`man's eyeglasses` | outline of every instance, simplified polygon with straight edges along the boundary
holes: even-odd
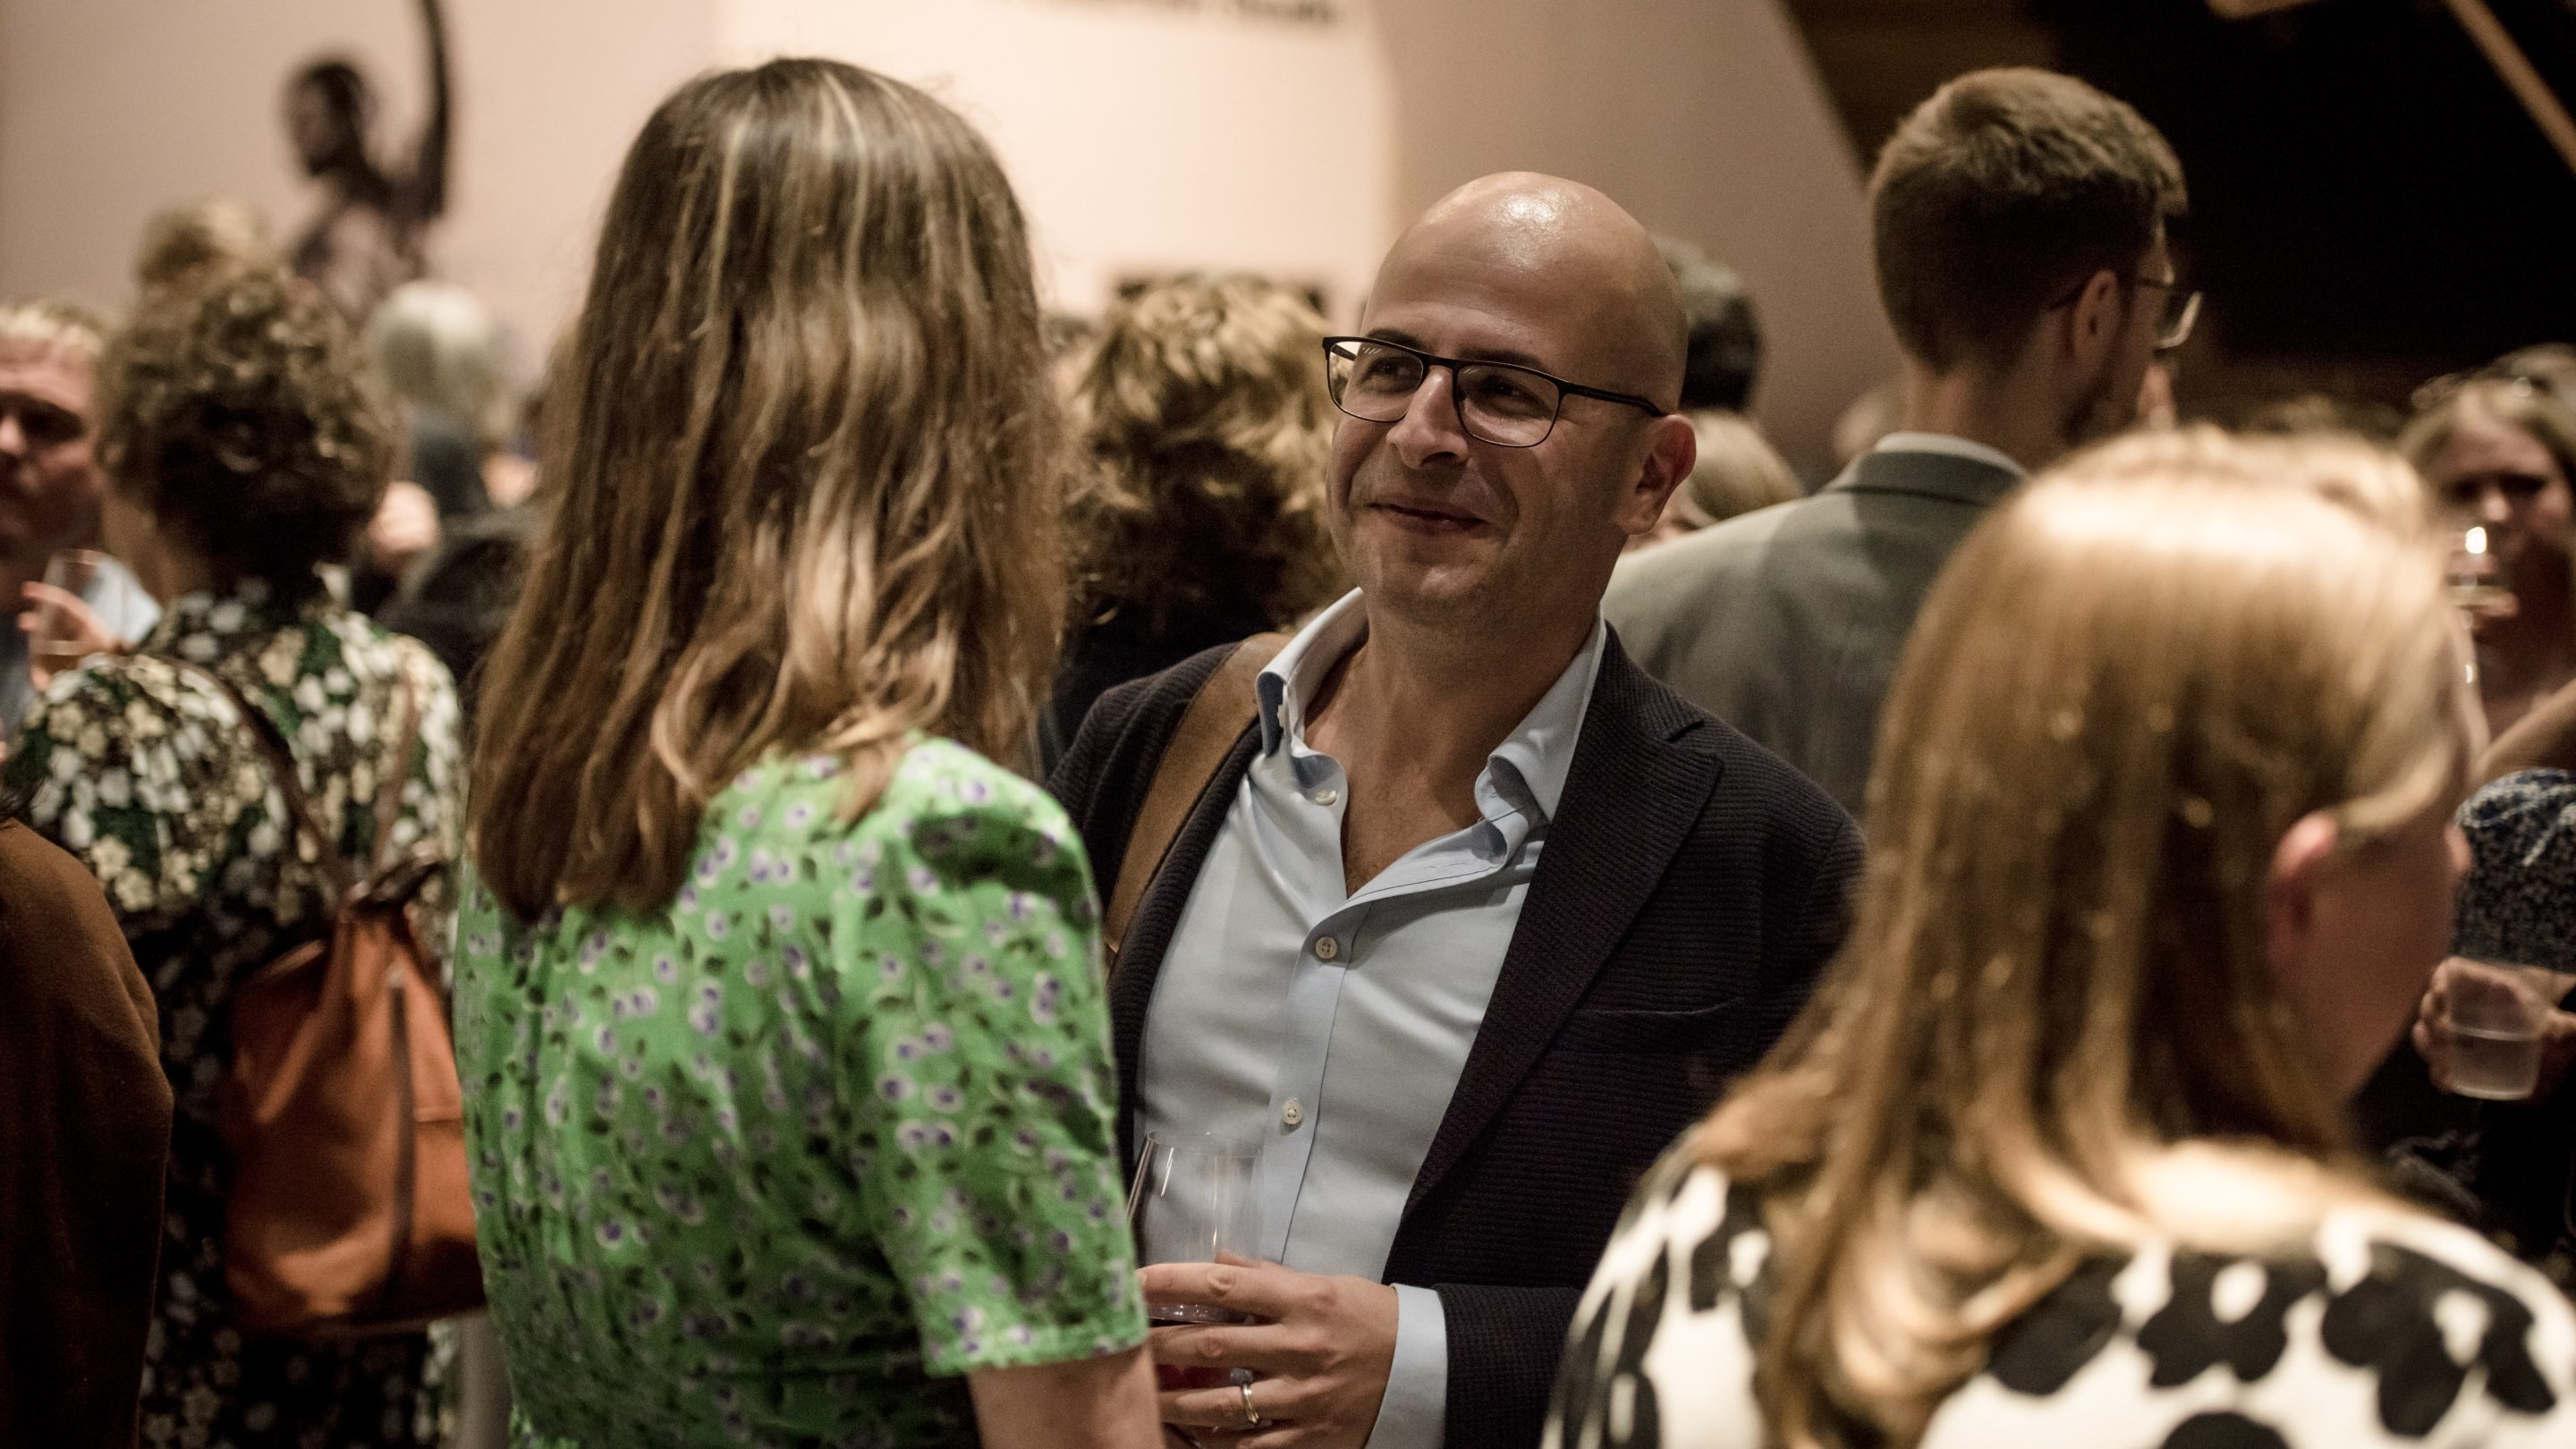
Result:
[[[2155,324],[2154,347],[2157,352],[2170,352],[2182,347],[2193,333],[2203,302],[2203,295],[2198,289],[2185,289],[2178,278],[2133,277],[2127,279],[2133,286],[2160,290],[2164,295],[2164,302]],[[2089,278],[2049,306],[2050,313],[2071,305],[2081,297]]]
[[[1493,445],[1518,448],[1538,445],[1549,436],[1567,395],[1597,398],[1663,417],[1669,410],[1646,397],[1584,386],[1520,365],[1439,356],[1381,339],[1343,336],[1324,339],[1330,395],[1341,411],[1365,421],[1391,423],[1401,419],[1433,368],[1448,368],[1453,378],[1453,402],[1462,428],[1469,436]]]

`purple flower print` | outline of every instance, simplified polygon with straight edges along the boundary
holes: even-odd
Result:
[[[962,1105],[962,1096],[954,1088],[943,1086],[931,1088],[926,1095],[927,1102],[933,1109],[941,1112],[952,1113],[958,1110]]]
[[[687,884],[681,888],[675,902],[677,910],[683,914],[692,913],[697,910],[699,903],[698,891],[694,884]]]
[[[745,963],[743,970],[743,977],[745,984],[757,990],[766,989],[770,982],[770,975],[767,963],[755,959]]]
[[[911,1061],[921,1054],[921,1044],[909,1037],[898,1040],[894,1045],[893,1054],[899,1060]]]
[[[1024,1324],[1015,1324],[1006,1331],[1006,1335],[1013,1344],[1026,1347],[1034,1343],[1034,1335],[1032,1329]]]
[[[757,805],[744,807],[736,816],[737,826],[744,830],[757,829],[762,819],[762,812]]]
[[[1014,920],[1024,920],[1028,918],[1033,908],[1033,898],[1027,892],[1013,891],[1006,896],[1006,906],[1009,917]]]
[[[910,1078],[895,1074],[888,1074],[880,1079],[878,1086],[879,1094],[889,1102],[901,1102],[909,1099],[915,1091],[915,1084]]]
[[[602,1222],[595,1231],[596,1238],[603,1247],[616,1248],[625,1243],[629,1232],[624,1223],[612,1219]]]
[[[800,802],[793,805],[786,811],[784,819],[789,827],[801,830],[810,825],[817,814],[811,804]]]
[[[939,879],[935,872],[924,866],[913,866],[906,873],[907,884],[917,893],[930,893],[939,887]]]
[[[782,932],[793,930],[796,920],[796,911],[790,906],[782,903],[773,905],[769,908],[768,919],[773,929]]]
[[[652,966],[654,977],[665,984],[676,984],[679,974],[679,968],[676,959],[669,955],[665,954],[656,957]]]
[[[925,1027],[921,1039],[924,1046],[931,1052],[946,1052],[952,1048],[955,1040],[953,1032],[946,1024],[934,1022]]]
[[[790,945],[782,950],[782,960],[792,979],[802,981],[810,978],[811,960],[807,952],[801,947]]]
[[[721,1013],[717,1002],[711,998],[703,999],[689,1010],[687,1018],[693,1029],[705,1036],[715,1036],[721,1028]]]
[[[981,955],[969,955],[962,963],[964,972],[971,978],[981,978],[990,974],[993,970],[991,960]]]
[[[961,798],[971,804],[982,804],[990,800],[992,792],[988,784],[981,779],[969,779],[964,782],[960,791]]]
[[[876,892],[877,884],[873,868],[860,868],[852,872],[849,877],[849,890],[854,894],[865,896]]]
[[[878,964],[882,982],[891,983],[901,980],[907,968],[903,960],[895,955],[882,955]]]
[[[593,1038],[596,1050],[603,1055],[614,1053],[616,1040],[613,1028],[605,1024],[596,1029]]]
[[[727,913],[720,911],[709,911],[705,917],[704,928],[709,939],[720,942],[726,939],[730,932],[731,922]]]
[[[919,1150],[932,1140],[931,1130],[925,1125],[917,1123],[906,1123],[898,1129],[897,1140],[899,1145],[909,1150]]]

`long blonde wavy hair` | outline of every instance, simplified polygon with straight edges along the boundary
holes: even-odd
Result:
[[[1062,621],[1058,421],[1047,386],[1024,217],[983,138],[919,90],[846,64],[798,58],[692,80],[661,105],[630,148],[610,202],[586,301],[563,357],[542,451],[557,510],[483,683],[471,836],[478,869],[500,900],[527,920],[562,902],[654,907],[676,892],[704,805],[735,775],[776,748],[819,748],[851,761],[853,816],[874,803],[912,731],[949,735],[1004,762],[1023,762]]]
[[[2233,441],[2205,432],[2121,441],[2072,460],[1999,508],[1961,548],[1929,598],[1885,709],[1870,796],[1872,858],[1853,935],[1790,1037],[1699,1129],[1697,1155],[1760,1193],[1776,1272],[1754,1385],[1775,1445],[1911,1447],[1943,1399],[1980,1369],[1994,1334],[2063,1281],[2082,1256],[2160,1240],[2235,1252],[2287,1241],[2331,1205],[2376,1196],[2348,1154],[2344,1114],[2272,978],[2264,891],[2277,842],[2301,816],[2327,811],[2352,851],[2457,798],[2481,735],[2415,487],[2403,464],[2356,441]]]
[[[1304,298],[1276,283],[1250,275],[1180,276],[1151,284],[1112,305],[1076,364],[1070,405],[1079,463],[1070,506],[1077,608],[1092,619],[1120,609],[1141,613],[1147,629],[1161,631],[1189,612],[1256,613],[1281,626],[1328,600],[1342,579],[1325,519],[1325,476],[1333,416],[1321,348],[1324,320]]]

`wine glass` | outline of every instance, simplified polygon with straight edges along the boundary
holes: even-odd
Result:
[[[30,669],[40,681],[77,666],[90,655],[118,645],[114,630],[133,613],[132,583],[104,552],[74,548],[56,551],[49,560],[43,582],[69,599],[43,595],[34,610],[35,622],[28,639]]]
[[[1158,1131],[1148,1132],[1131,1192],[1129,1210],[1141,1265],[1257,1260],[1263,1223],[1258,1196],[1259,1144],[1215,1135]],[[1245,1315],[1214,1305],[1148,1303],[1148,1319],[1157,1324],[1217,1324],[1250,1322]],[[1160,1366],[1157,1375],[1164,1390],[1220,1387],[1233,1380],[1226,1369]]]

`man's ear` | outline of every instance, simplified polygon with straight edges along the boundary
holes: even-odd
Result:
[[[1646,451],[1637,477],[1621,501],[1617,524],[1632,538],[1651,532],[1660,520],[1668,497],[1688,476],[1696,462],[1696,435],[1686,415],[1666,414],[1650,421]]]
[[[2127,324],[2130,285],[2116,272],[2105,268],[2092,274],[2065,313],[2066,319],[2057,336],[2069,359],[2089,372],[2116,346]]]
[[[2294,823],[2275,848],[2266,883],[2267,952],[2275,980],[2285,993],[2295,996],[2312,987],[2319,950],[2316,910],[2321,876],[2327,870],[2339,839],[2338,825],[2322,813],[2310,813]]]

